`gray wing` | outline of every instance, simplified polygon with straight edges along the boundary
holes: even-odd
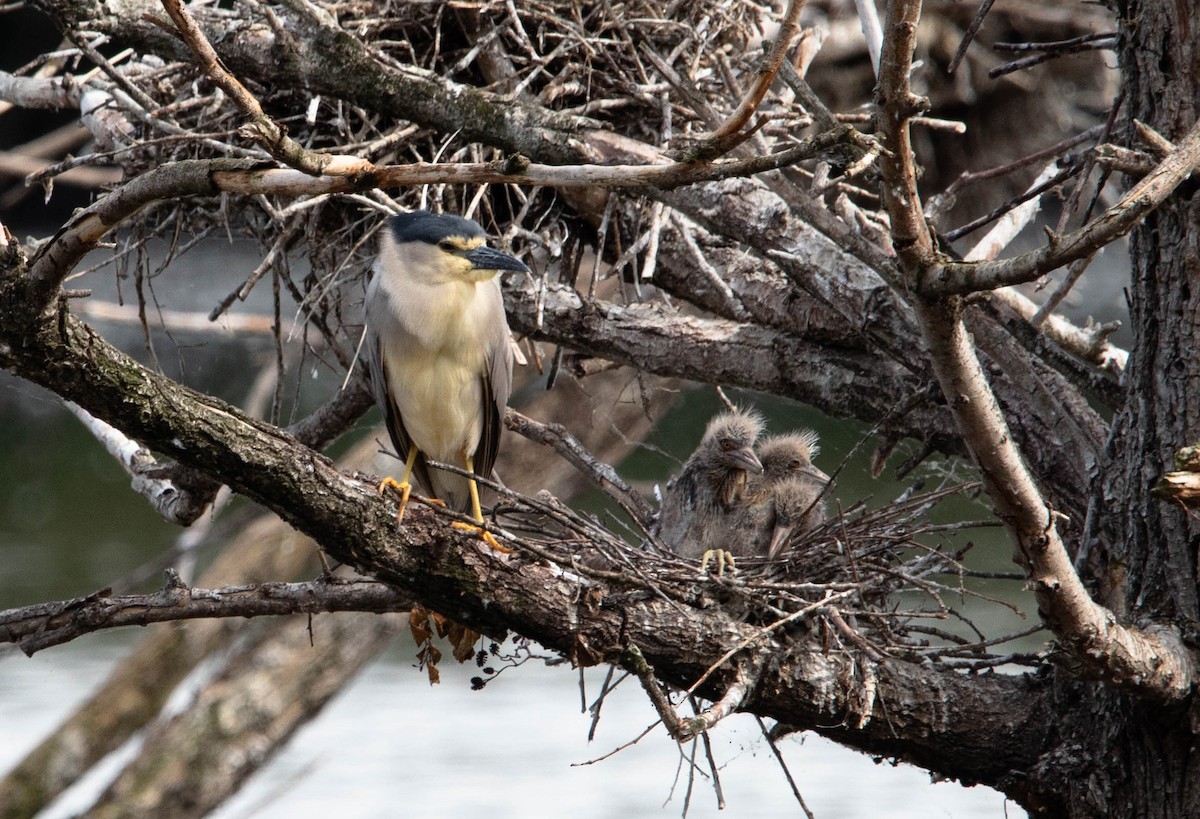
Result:
[[[488,320],[492,331],[489,335],[486,371],[482,378],[482,397],[483,423],[473,460],[475,474],[491,479],[499,447],[505,411],[511,393],[513,364],[513,356],[510,344],[510,333],[504,311],[499,282],[494,280],[495,288],[495,298]]]
[[[696,471],[685,464],[683,470],[667,485],[662,502],[656,532],[665,547],[676,553],[685,553],[687,539],[694,520],[699,490]]]

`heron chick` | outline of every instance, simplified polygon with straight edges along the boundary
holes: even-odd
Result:
[[[793,531],[802,532],[815,527],[825,519],[825,506],[819,499],[830,479],[825,473],[813,465],[811,460],[819,451],[817,435],[812,431],[806,430],[767,437],[758,447],[757,453],[764,472],[749,479],[745,501],[732,517],[729,525],[730,549],[737,556],[775,557]]]
[[[827,485],[830,477],[811,463],[820,451],[817,434],[811,430],[802,431],[774,435],[766,439],[760,444],[757,453],[763,466],[765,479],[772,482],[788,477],[803,476]]]
[[[806,477],[787,477],[775,484],[773,490],[773,524],[764,554],[769,559],[773,559],[779,555],[793,533],[801,533],[812,529],[824,522],[826,518],[826,508],[821,496],[826,484]]]
[[[397,519],[402,520],[414,473],[424,492],[458,511],[469,511],[479,525],[483,520],[476,480],[429,467],[428,460],[451,464],[471,474],[490,478],[496,458],[505,408],[511,389],[513,360],[509,331],[497,275],[500,270],[528,271],[528,267],[511,255],[486,247],[484,230],[475,221],[458,216],[417,211],[391,217],[384,226],[373,276],[366,295],[367,351],[374,391],[397,455],[406,459],[403,480],[385,479],[381,487],[392,485],[402,493]],[[491,535],[479,528],[484,541],[505,552]]]
[[[709,561],[716,558],[719,573],[734,565],[732,553],[725,547],[724,540],[728,533],[728,522],[745,500],[749,474],[761,474],[764,468],[752,449],[762,429],[762,419],[753,412],[734,412],[720,415],[711,420],[697,448],[684,464],[680,472],[667,486],[656,532],[667,548],[685,557],[702,557],[701,571],[705,570]]]

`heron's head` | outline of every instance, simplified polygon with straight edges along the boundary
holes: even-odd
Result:
[[[757,473],[762,473],[763,467],[752,449],[762,429],[762,418],[753,412],[733,412],[720,415],[711,420],[702,439],[701,447],[711,468]]]
[[[806,477],[824,484],[829,482],[829,476],[812,464],[812,458],[819,453],[818,436],[811,429],[769,437],[759,447],[757,453],[768,478],[772,480],[778,480],[788,477]]]
[[[381,242],[380,254],[384,269],[404,278],[431,284],[437,284],[454,281],[479,282],[493,278],[500,270],[529,271],[528,267],[513,256],[487,247],[485,234],[480,225],[472,220],[451,214],[437,214],[426,211],[416,211],[390,217]]]

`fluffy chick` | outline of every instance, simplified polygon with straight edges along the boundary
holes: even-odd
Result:
[[[717,557],[719,573],[724,571],[728,551],[722,541],[728,531],[728,521],[745,504],[749,474],[760,475],[764,469],[753,449],[762,429],[762,419],[756,413],[740,411],[719,415],[711,420],[697,448],[666,487],[656,534],[667,548],[684,557],[703,557],[702,571],[710,559]]]

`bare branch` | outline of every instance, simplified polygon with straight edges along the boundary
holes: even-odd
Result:
[[[909,279],[922,295],[914,301],[932,364],[959,430],[980,469],[987,490],[1014,543],[1016,561],[1027,570],[1040,609],[1051,629],[1076,660],[1096,675],[1142,695],[1173,702],[1187,696],[1195,682],[1193,664],[1177,633],[1138,630],[1120,625],[1113,613],[1093,602],[1076,573],[1060,535],[1054,513],[1032,479],[975,352],[974,343],[963,322],[963,303],[955,294],[978,288],[929,287],[929,281],[946,281],[951,269],[968,276],[990,264],[937,265],[920,206],[908,122],[922,105],[909,91],[909,75],[920,8],[920,0],[894,0],[889,9],[888,30],[880,78],[881,120],[889,154],[884,156],[885,202],[892,220],[895,248]],[[1171,173],[1161,172],[1158,186],[1139,185],[1122,201],[1130,203],[1122,213],[1148,205],[1151,190],[1162,199],[1175,187],[1166,180],[1181,180],[1196,161],[1180,149]],[[1200,157],[1200,123],[1184,142]],[[1114,220],[1111,212],[1077,234]]]
[[[691,148],[697,159],[708,159],[724,151],[726,146],[739,137],[739,133],[757,110],[784,62],[799,29],[799,17],[804,5],[804,0],[789,0],[777,33],[769,53],[765,57],[753,83],[737,108],[723,123],[710,134],[701,138],[700,142]]]
[[[1025,567],[1043,615],[1061,643],[1086,669],[1117,685],[1153,698],[1174,702],[1188,695],[1195,683],[1193,662],[1178,635],[1166,630],[1140,630],[1120,625],[1113,613],[1093,601],[1077,575],[1058,530],[1057,521],[1027,471],[980,366],[957,306],[938,303],[919,305],[933,363],[962,434],[980,468],[987,489],[1015,544],[1017,561]]]
[[[1092,363],[1119,378],[1125,371],[1129,355],[1127,351],[1112,344],[1107,338],[1117,327],[1110,325],[1098,325],[1081,328],[1056,313],[1046,316],[1039,329],[1063,349],[1083,360]],[[1012,287],[1002,287],[993,292],[993,297],[1007,306],[1031,324],[1039,310],[1039,306]]]
[[[694,717],[683,720],[674,736],[676,740],[682,742],[696,737],[705,732],[722,719],[738,711],[751,695],[760,678],[766,659],[762,653],[752,653],[745,660],[738,664],[735,678],[718,701]]]
[[[975,36],[987,15],[992,5],[995,0],[982,0],[980,6],[972,20],[969,24],[955,53],[948,64],[947,71],[950,75],[955,73],[970,46],[974,40]]]
[[[543,424],[535,421],[510,408],[505,418],[506,427],[534,441],[551,447],[617,502],[647,532],[655,516],[655,512],[642,495],[635,490],[609,465],[601,462],[585,449],[581,443],[560,424]]]
[[[370,171],[370,163],[359,158],[318,153],[307,149],[289,137],[283,128],[265,113],[257,100],[224,66],[193,17],[180,0],[162,0],[163,6],[179,30],[182,38],[196,56],[202,69],[214,82],[228,93],[242,112],[250,121],[245,127],[247,132],[278,160],[310,176],[360,174]]]
[[[1009,211],[999,219],[989,232],[981,239],[964,255],[963,260],[967,262],[975,262],[994,259],[1012,242],[1041,210],[1041,196],[1031,196],[1019,206]],[[1037,191],[1059,175],[1058,162],[1050,162],[1029,187],[1026,194]]]
[[[917,173],[909,128],[909,121],[929,108],[928,100],[914,95],[910,89],[909,79],[921,6],[920,0],[894,0],[889,5],[887,24],[889,36],[884,39],[879,69],[880,125],[888,152],[880,158],[884,181],[884,197],[891,220],[893,247],[908,271],[920,270],[932,262],[933,242],[923,214],[917,186]]]
[[[147,499],[156,512],[168,521],[185,524],[195,519],[195,515],[189,515],[186,507],[190,507],[189,493],[181,492],[170,479],[162,477],[153,477],[148,473],[159,466],[152,452],[128,438],[118,430],[88,413],[73,402],[68,401],[64,404],[104,446],[131,476],[133,490]]]
[[[1192,174],[1200,161],[1200,121],[1198,121],[1168,157],[1134,186],[1121,200],[1088,224],[1063,236],[1053,236],[1048,244],[1036,250],[1005,260],[977,264],[949,263],[927,266],[915,283],[917,289],[926,296],[963,294],[1031,281],[1061,266],[1090,255],[1132,230],[1186,179]]]
[[[278,616],[300,613],[355,611],[376,613],[406,611],[412,607],[412,598],[383,583],[367,579],[343,580],[328,578],[296,583],[268,583],[209,589],[187,587],[173,570],[168,570],[165,588],[153,594],[113,596],[108,590],[72,600],[34,605],[0,612],[0,642],[15,643],[29,656],[40,650],[68,642],[84,634],[117,627],[203,618]]]
[[[81,87],[71,75],[60,77],[31,77],[17,76],[0,70],[0,100],[22,108],[41,109],[64,109],[79,107]]]

